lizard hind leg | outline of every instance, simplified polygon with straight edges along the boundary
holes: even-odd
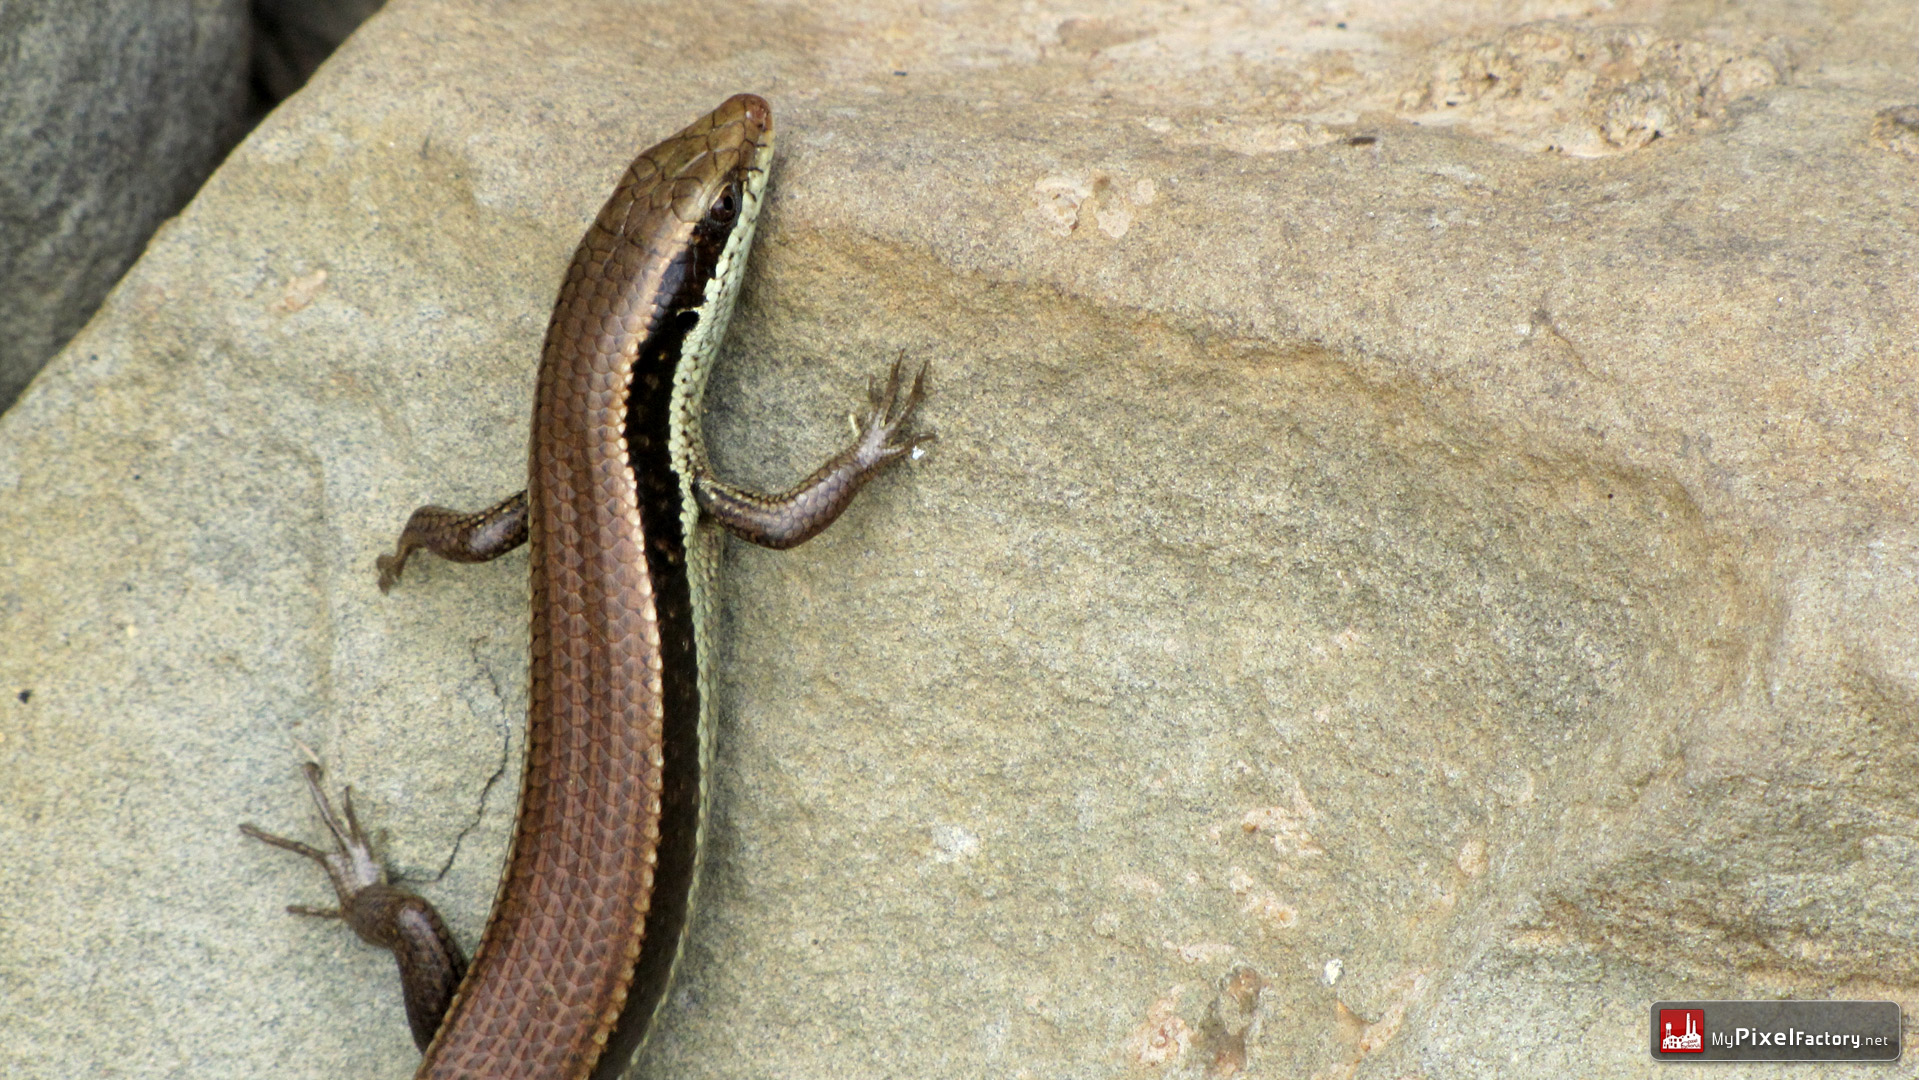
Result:
[[[249,823],[238,826],[249,837],[312,859],[324,869],[340,903],[338,909],[289,904],[289,913],[312,917],[341,919],[365,941],[392,951],[398,964],[411,1033],[417,1046],[425,1051],[450,1004],[466,968],[466,958],[432,905],[419,895],[389,883],[385,869],[375,857],[353,810],[350,788],[342,793],[343,814],[337,814],[320,784],[321,768],[308,762],[303,771],[310,794],[334,841],[334,851],[324,851],[302,842],[270,834]]]

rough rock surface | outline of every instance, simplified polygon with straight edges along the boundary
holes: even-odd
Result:
[[[431,564],[381,598],[370,566],[413,504],[478,505],[518,486],[533,363],[557,276],[588,217],[633,152],[741,88],[768,96],[782,132],[774,193],[709,420],[722,468],[779,488],[835,446],[864,380],[900,350],[933,363],[932,455],[875,486],[838,527],[793,553],[729,549],[712,874],[683,978],[639,1076],[1652,1077],[1643,1024],[1652,999],[1811,996],[1915,1000],[1915,16],[1912,4],[1820,5],[1321,5],[1248,11],[1184,5],[839,9],[419,2],[379,15],[232,156],[0,426],[0,996],[12,1076],[403,1076],[414,1062],[389,961],[337,927],[281,913],[325,892],[312,867],[239,837],[236,822],[313,834],[295,764],[308,747],[356,791],[391,860],[476,938],[508,833],[524,692],[524,555],[481,568]],[[1743,1076],[1855,1076],[1796,1065]]]
[[[0,11],[0,158],[0,375],[0,411],[7,407],[46,360],[83,324],[163,219],[183,206],[244,128],[249,5],[242,0],[205,0],[192,4],[157,5],[127,0],[74,4],[65,0],[11,0]]]

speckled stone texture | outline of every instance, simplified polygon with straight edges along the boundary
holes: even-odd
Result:
[[[60,0],[8,0],[0,18],[0,228],[0,411],[10,405],[37,370],[82,326],[162,221],[182,207],[245,128],[249,14],[244,0],[204,0],[191,4],[156,5],[125,0],[76,4]]]
[[[415,504],[481,507],[519,485],[538,344],[569,252],[632,153],[739,90],[772,102],[781,145],[754,261],[708,401],[715,463],[733,479],[780,490],[841,444],[868,377],[901,350],[931,362],[928,457],[876,482],[835,528],[791,553],[728,548],[721,596],[712,862],[683,977],[636,1075],[660,1077],[1658,1077],[1643,1030],[1654,999],[1803,996],[1895,999],[1912,1015],[1916,993],[1915,14],[1912,5],[1442,5],[718,8],[555,3],[391,6],[237,151],[0,426],[0,923],[0,1000],[13,1076],[404,1077],[415,1061],[387,958],[280,905],[325,896],[311,869],[240,838],[234,823],[312,830],[295,764],[310,746],[469,945],[490,905],[512,813],[526,685],[525,563],[419,564],[384,598],[370,566]],[[1753,1067],[1755,1077],[1854,1077],[1857,1067]]]

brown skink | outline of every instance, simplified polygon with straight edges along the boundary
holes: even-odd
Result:
[[[766,547],[793,547],[831,524],[869,478],[932,436],[904,433],[923,392],[922,372],[903,393],[900,363],[871,395],[858,440],[787,494],[769,497],[723,483],[709,472],[700,426],[704,386],[738,291],[771,164],[772,115],[762,98],[741,94],[635,159],[576,251],[549,322],[535,396],[527,489],[478,514],[424,506],[410,517],[393,555],[378,560],[382,591],[397,581],[411,552],[423,549],[455,561],[487,561],[525,542],[530,545],[532,622],[526,762],[515,836],[495,904],[470,966],[427,901],[388,883],[346,801],[344,820],[333,812],[310,765],[307,782],[336,843],[328,852],[241,826],[250,835],[320,861],[340,898],[339,911],[294,907],[296,913],[342,917],[363,939],[395,950],[415,1039],[426,1051],[416,1077],[563,1080],[618,1076],[649,1026],[670,980],[696,889],[711,751],[710,682],[702,666],[720,527]]]

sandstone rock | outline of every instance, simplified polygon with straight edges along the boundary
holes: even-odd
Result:
[[[637,1076],[1650,1076],[1645,1007],[1656,998],[1863,996],[1915,1005],[1915,68],[1912,7],[1674,10],[1655,20],[1502,20],[1504,8],[1446,5],[1373,15],[1117,6],[1056,17],[1009,5],[936,19],[901,11],[554,4],[488,9],[419,2],[380,15],[230,158],[0,426],[0,788],[0,973],[17,1075],[397,1076],[414,1063],[389,962],[338,928],[281,914],[324,893],[311,868],[239,837],[236,822],[312,831],[295,766],[313,749],[468,942],[483,923],[511,815],[524,689],[523,556],[480,568],[432,564],[382,598],[370,566],[414,504],[478,505],[518,486],[532,367],[559,270],[630,155],[738,89],[774,102],[782,156],[708,425],[723,470],[777,489],[834,447],[865,380],[901,350],[933,364],[932,455],[877,484],[836,528],[793,553],[729,549],[712,871],[683,978]],[[1484,70],[1548,95],[1510,99],[1472,81]],[[1746,1075],[1852,1076],[1802,1065]]]

